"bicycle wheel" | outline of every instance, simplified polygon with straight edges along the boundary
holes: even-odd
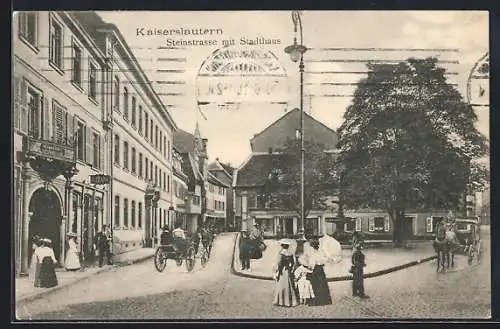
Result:
[[[195,255],[194,248],[190,246],[186,252],[186,259],[185,257],[186,268],[188,272],[192,272],[194,268],[195,262]]]
[[[154,265],[158,272],[163,272],[166,266],[167,260],[164,256],[163,251],[159,248],[155,251],[154,260]]]

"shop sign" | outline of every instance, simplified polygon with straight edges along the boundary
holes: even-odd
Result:
[[[91,175],[90,177],[90,180],[91,184],[102,185],[109,184],[111,180],[111,177],[108,175],[99,174],[95,175]]]
[[[75,161],[75,151],[73,147],[59,144],[48,141],[39,140],[33,139],[28,139],[28,152],[32,155],[38,155],[54,159],[71,162]]]

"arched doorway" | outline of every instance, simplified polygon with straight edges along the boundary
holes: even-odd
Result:
[[[29,225],[29,250],[28,248],[29,261],[31,258],[32,251],[31,244],[31,240],[34,235],[38,235],[41,237],[52,239],[52,244],[56,258],[60,261],[61,251],[61,238],[60,234],[61,216],[61,204],[58,197],[54,191],[44,189],[43,187],[34,192],[29,203],[29,211],[32,213]]]

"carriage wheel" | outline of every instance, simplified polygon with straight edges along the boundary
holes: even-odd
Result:
[[[155,253],[154,258],[154,265],[158,272],[163,272],[166,266],[167,260],[164,256],[164,255],[161,249],[159,248],[158,248]]]
[[[200,258],[202,267],[204,268],[206,265],[208,261],[208,253],[207,251],[203,251],[201,256]]]
[[[187,251],[186,252],[186,259],[185,257],[186,267],[187,271],[189,272],[193,271],[195,263],[195,252],[193,247],[189,247]]]

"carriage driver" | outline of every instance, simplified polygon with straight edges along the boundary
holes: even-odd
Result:
[[[160,236],[160,244],[161,246],[165,246],[171,244],[172,244],[172,236],[169,229],[168,225],[164,225],[166,226],[163,226],[161,235]]]
[[[172,234],[174,241],[174,246],[178,251],[185,252],[187,245],[187,243],[184,229],[182,229],[182,224],[181,222],[177,222],[175,226],[175,228],[172,232]]]

